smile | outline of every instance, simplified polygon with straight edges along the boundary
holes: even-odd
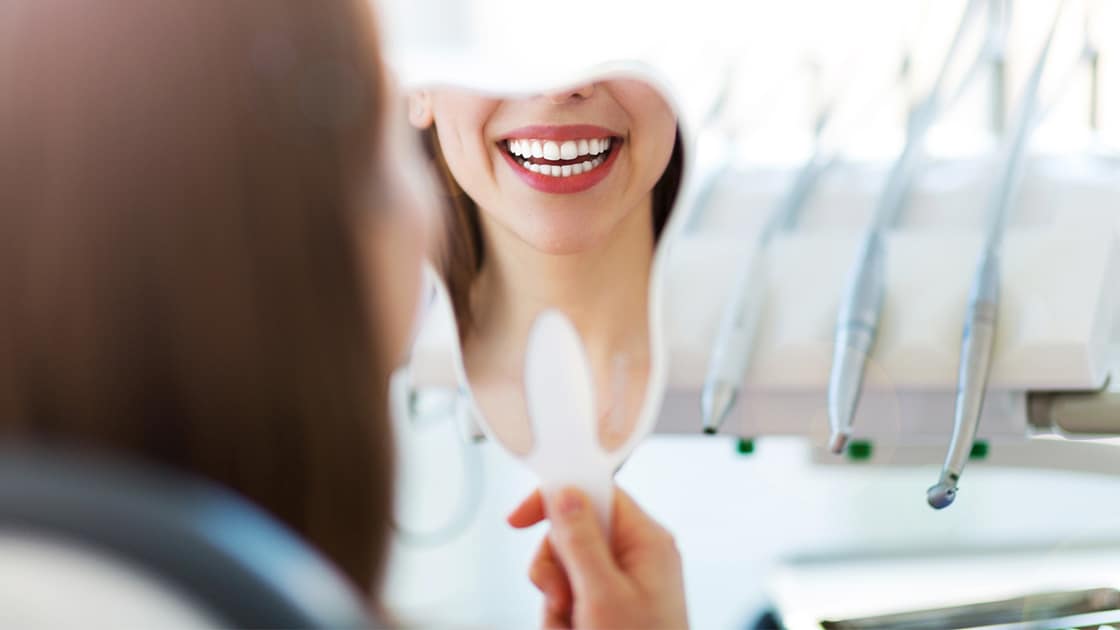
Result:
[[[601,166],[606,161],[611,145],[611,137],[559,141],[528,139],[512,139],[507,141],[507,150],[522,167],[534,173],[556,177],[568,177],[591,171]]]
[[[526,127],[510,133],[497,142],[498,149],[515,174],[530,187],[541,192],[556,194],[578,193],[593,187],[607,177],[624,144],[623,137],[606,128],[590,125],[568,125],[564,126],[538,126]]]

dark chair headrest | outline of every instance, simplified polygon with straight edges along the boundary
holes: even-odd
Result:
[[[373,625],[360,595],[330,563],[275,520],[246,501],[210,483],[107,456],[54,451],[38,448],[0,447],[0,530],[15,530],[77,543],[106,553],[170,583],[230,626],[285,628],[353,628]]]

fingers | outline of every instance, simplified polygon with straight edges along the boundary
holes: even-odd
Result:
[[[507,518],[507,522],[512,526],[519,529],[532,526],[542,521],[546,518],[545,505],[539,490],[535,491],[513,510]]]
[[[642,509],[628,494],[616,488],[613,524],[610,528],[610,545],[615,555],[619,567],[624,573],[633,567],[635,562],[671,562],[679,564],[679,556],[675,541],[670,533]]]
[[[567,575],[574,597],[578,600],[588,601],[613,591],[613,586],[618,583],[621,577],[591,503],[583,493],[573,488],[565,488],[548,498],[546,506],[547,515],[552,524],[549,538],[554,556],[559,562]]]
[[[642,510],[634,500],[620,488],[616,487],[612,519],[612,545],[618,552],[627,547],[648,545],[652,543],[662,542],[671,536],[660,524]]]
[[[546,630],[566,630],[572,627],[570,611],[562,613],[551,610],[546,604],[542,617],[542,627]]]
[[[572,598],[571,587],[564,569],[554,555],[549,541],[546,537],[541,543],[530,565],[529,574],[530,580],[544,595],[547,609],[562,615],[570,615],[572,604]]]

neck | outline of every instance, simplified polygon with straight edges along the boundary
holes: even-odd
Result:
[[[557,308],[567,315],[581,335],[594,371],[603,375],[622,357],[631,367],[648,363],[648,292],[654,245],[650,200],[646,199],[641,207],[632,210],[603,242],[580,252],[568,254],[548,254],[535,249],[501,226],[487,220],[483,212],[483,225],[487,242],[485,260],[472,296],[475,324],[470,345],[474,350],[499,361],[515,373],[520,370],[524,344],[533,321],[543,308]]]

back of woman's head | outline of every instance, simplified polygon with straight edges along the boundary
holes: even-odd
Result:
[[[0,1],[0,437],[122,452],[215,479],[257,502],[312,541],[363,587],[375,587],[383,554],[393,471],[385,403],[386,358],[375,354],[379,341],[357,241],[363,211],[378,208],[383,85],[367,0],[158,1],[68,2],[56,0]]]

